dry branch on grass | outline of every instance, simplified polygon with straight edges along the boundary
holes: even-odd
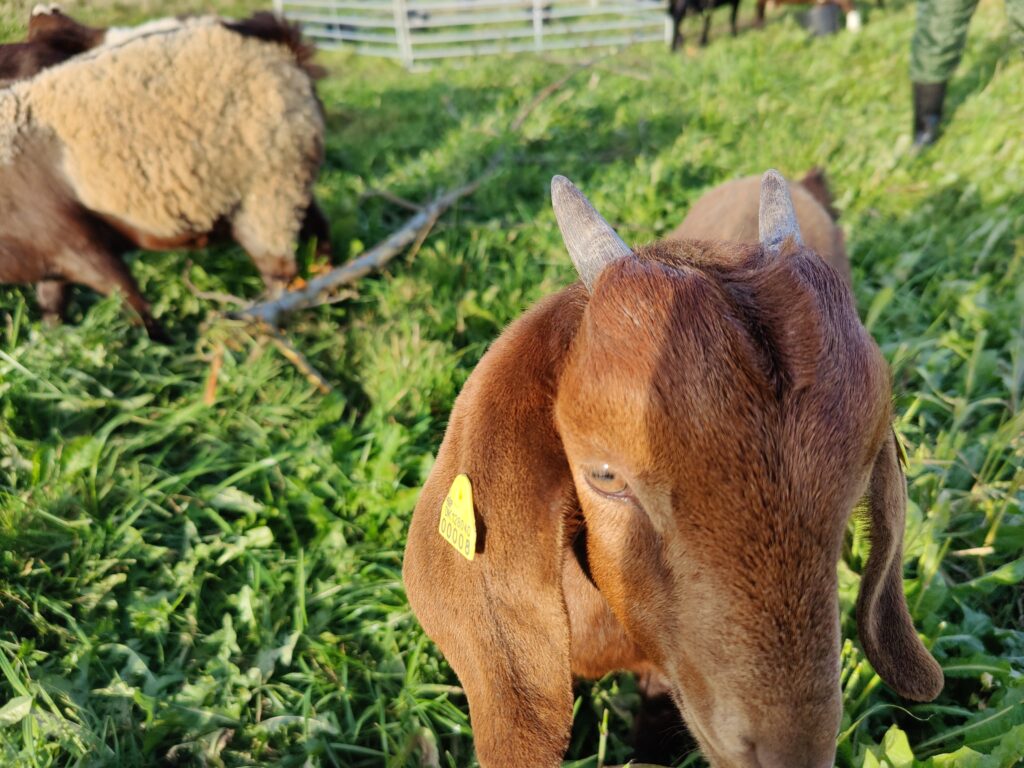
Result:
[[[479,187],[493,176],[507,157],[507,147],[502,147],[496,151],[481,174],[473,180],[441,195],[428,204],[421,206],[402,199],[403,207],[418,208],[417,212],[383,241],[354,259],[309,282],[300,289],[289,291],[274,299],[256,304],[232,313],[231,317],[278,326],[287,313],[331,303],[330,292],[342,285],[353,282],[381,268],[411,245],[416,252],[430,232],[438,218],[458,201],[475,193]],[[518,133],[528,118],[539,106],[564,87],[573,77],[607,57],[603,56],[582,63],[560,78],[541,89],[516,115],[507,127],[506,135]]]
[[[309,282],[301,289],[286,292],[275,299],[260,303],[232,314],[232,317],[266,323],[272,326],[279,325],[281,317],[290,312],[320,305],[330,291],[340,286],[354,281],[382,267],[431,229],[437,219],[458,200],[471,194],[494,173],[495,168],[489,167],[485,173],[470,183],[446,193],[433,201],[412,217],[400,228],[383,241],[354,259]]]

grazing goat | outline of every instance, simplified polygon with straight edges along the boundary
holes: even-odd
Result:
[[[595,678],[617,668],[662,678],[712,766],[831,767],[841,715],[837,566],[851,510],[863,498],[872,547],[861,577],[857,619],[861,643],[876,672],[903,697],[921,701],[934,699],[943,686],[943,672],[916,636],[900,582],[906,487],[891,421],[890,380],[885,360],[858,319],[849,289],[835,271],[803,244],[786,182],[771,170],[761,182],[759,243],[667,241],[631,250],[569,181],[555,176],[551,192],[556,219],[581,281],[541,301],[508,328],[481,359],[454,405],[447,431],[412,518],[403,571],[410,607],[458,674],[468,698],[478,758],[484,767],[558,767],[570,737],[573,675]],[[452,513],[463,516],[453,532],[440,524]]]
[[[731,7],[731,14],[730,18],[731,32],[734,37],[738,34],[737,19],[740,0],[669,0],[669,14],[672,18],[673,28],[673,38],[671,46],[672,51],[677,50],[683,43],[681,27],[684,18],[688,12],[699,12],[703,16],[704,24],[700,43],[701,47],[707,45],[711,21],[711,14],[714,9],[727,5]]]
[[[750,176],[726,182],[710,190],[695,203],[682,223],[668,238],[674,240],[733,240],[746,243],[758,243],[758,219],[761,177]],[[799,226],[806,245],[832,266],[851,284],[850,266],[845,248],[843,232],[836,223],[837,216],[824,174],[819,168],[810,170],[799,182],[789,182],[789,188]]]
[[[297,29],[266,13],[238,22],[196,18],[170,31],[154,33],[112,46],[102,46],[0,91],[0,282],[38,283],[39,302],[48,320],[63,316],[67,282],[79,282],[105,294],[119,288],[155,338],[163,335],[120,256],[134,246],[152,250],[201,246],[228,233],[249,252],[269,286],[281,287],[296,275],[295,242],[304,234],[327,228],[310,191],[323,156],[323,114],[313,86],[312,49],[302,42]]]

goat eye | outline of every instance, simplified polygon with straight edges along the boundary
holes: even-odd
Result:
[[[626,494],[629,488],[625,480],[614,472],[606,463],[599,466],[588,469],[586,473],[587,482],[595,491],[608,496],[622,496]]]

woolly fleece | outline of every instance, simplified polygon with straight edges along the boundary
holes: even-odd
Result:
[[[101,47],[0,92],[0,164],[11,161],[28,135],[53,132],[63,146],[63,170],[80,201],[90,209],[162,238],[210,231],[219,220],[231,220],[237,240],[253,255],[291,256],[322,157],[324,122],[312,83],[287,47],[236,34],[209,18],[193,20],[175,31],[138,38],[116,47]]]

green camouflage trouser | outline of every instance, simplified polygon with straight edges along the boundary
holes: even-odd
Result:
[[[910,73],[912,82],[935,83],[948,81],[956,68],[964,50],[969,23],[979,0],[918,0],[916,29],[912,40]],[[1010,21],[1012,38],[1019,44],[1024,42],[1024,0],[1006,0],[1006,9]]]

